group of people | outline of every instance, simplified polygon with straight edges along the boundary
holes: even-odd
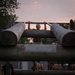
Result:
[[[48,70],[60,70],[71,71],[75,71],[75,64],[63,63],[65,64],[60,64],[54,63],[56,64],[49,64],[48,66]],[[31,70],[35,71],[36,70],[45,70],[45,69],[44,65],[39,62],[35,62],[34,60],[33,65],[31,68]]]
[[[63,65],[61,64],[53,64],[51,70],[64,70],[69,71],[67,70],[74,71],[75,71],[75,64],[71,64],[65,63]]]
[[[51,64],[50,66],[50,70],[70,70],[74,71],[75,69],[75,64],[71,64],[65,63],[63,65],[61,64]],[[33,62],[33,65],[31,69],[34,71],[37,70],[44,70],[44,65],[42,64]],[[36,43],[40,43],[41,39],[42,38],[33,38],[33,42]],[[36,24],[36,30],[40,30],[41,27],[40,24]],[[51,44],[60,44],[58,41],[54,40],[55,41]],[[46,40],[47,41],[47,39],[44,39],[42,40],[45,41]],[[44,44],[43,41],[42,43]],[[46,29],[45,27],[44,29]],[[49,42],[49,39],[48,40]],[[45,42],[45,43],[46,43],[46,42]]]

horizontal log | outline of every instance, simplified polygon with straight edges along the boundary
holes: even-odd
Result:
[[[36,44],[25,44],[27,45],[21,44],[19,44],[15,47],[10,47],[10,49],[8,45],[8,49],[6,46],[5,48],[3,47],[4,48],[0,47],[0,61],[75,61],[75,48],[63,48],[62,46],[58,45],[50,45]]]
[[[51,26],[51,30],[55,36],[58,41],[63,45],[61,46],[75,46],[75,31],[67,29],[66,29],[62,27],[58,24],[52,24]]]
[[[25,22],[26,24],[30,23],[31,24],[48,24],[45,22]],[[69,25],[69,23],[65,23],[57,22],[49,22],[49,24],[55,24],[53,23],[60,24],[65,24]]]
[[[17,43],[21,37],[23,32],[24,32],[25,28],[25,24],[23,23],[18,23],[16,24],[10,28],[5,30],[1,31],[0,36],[0,45],[8,46],[8,45],[12,46],[17,44]]]
[[[58,70],[43,70],[37,71],[25,70],[15,70],[14,74],[15,72],[15,75],[75,75],[75,71],[70,71]]]
[[[25,30],[22,36],[23,37],[31,37],[36,38],[34,37],[41,38],[54,38],[55,37],[53,33],[49,30]]]

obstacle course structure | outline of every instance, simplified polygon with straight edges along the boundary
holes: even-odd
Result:
[[[25,30],[25,24],[28,24],[28,22],[24,22],[26,23],[18,23],[12,27],[8,29],[4,30],[1,32],[0,33],[0,61],[62,61],[60,62],[66,61],[70,62],[75,61],[75,46],[74,48],[75,44],[75,31],[68,29],[66,29],[60,26],[60,23],[55,23],[57,24],[52,23],[40,22],[37,23],[40,24],[49,24],[51,26],[51,30]],[[19,41],[21,37],[31,37],[36,38],[34,37],[43,38],[56,38],[60,43],[60,45],[56,44],[58,45],[47,44],[49,45],[37,44],[18,44],[18,40]],[[31,71],[15,70],[15,75],[26,75],[24,74],[28,75],[26,74],[39,75],[37,74],[42,75],[64,75],[62,74],[67,75],[75,75],[75,72],[65,71],[67,72],[63,71],[34,71],[36,72]],[[38,22],[30,22],[30,24],[33,23],[31,24],[35,24]],[[15,46],[10,48],[9,48],[10,46]],[[67,46],[67,48],[66,48],[62,46]],[[9,47],[4,47],[7,46]]]

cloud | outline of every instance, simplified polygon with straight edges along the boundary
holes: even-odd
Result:
[[[30,5],[31,9],[38,9],[42,8],[42,4],[38,1],[40,0],[32,0],[31,7]]]
[[[69,17],[57,18],[59,17],[55,18],[51,18],[45,19],[49,22],[70,22],[70,18],[71,19],[75,20],[75,16],[71,17]]]
[[[23,20],[30,21],[28,20],[33,21],[52,21],[50,22],[55,21],[69,22],[70,19],[75,19],[75,15],[74,17],[75,13],[75,9],[74,11],[75,7],[75,0],[20,0],[18,1],[22,2],[20,6],[20,10],[19,8],[16,12],[19,17],[18,21],[19,20],[25,21]]]

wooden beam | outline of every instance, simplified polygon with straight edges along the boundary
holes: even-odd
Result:
[[[41,38],[55,38],[54,34],[49,30],[25,30],[23,33],[22,37],[31,37],[36,38],[34,37]]]
[[[37,71],[27,70],[15,70],[14,74],[15,72],[15,75],[75,75],[75,71],[70,71],[58,70],[42,70],[38,71],[37,69]]]
[[[27,45],[21,44],[16,45],[18,46],[12,47],[9,48],[9,45],[7,49],[7,47],[2,47],[4,48],[0,47],[0,61],[75,61],[75,48],[63,48],[62,46],[58,45],[50,45],[36,44],[25,44]]]
[[[25,22],[26,24],[30,23],[31,24],[48,24],[45,22],[34,22],[28,21],[30,22]],[[47,22],[50,24],[55,24],[53,23],[60,24],[65,24],[69,25],[69,23],[65,23],[57,22]]]

